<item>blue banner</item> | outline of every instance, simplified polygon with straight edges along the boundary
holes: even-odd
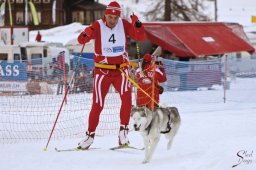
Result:
[[[23,81],[27,81],[27,74],[26,67],[24,63],[17,62],[11,63],[4,62],[0,62],[0,80],[8,80]]]

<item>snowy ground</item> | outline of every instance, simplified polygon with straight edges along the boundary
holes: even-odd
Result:
[[[10,144],[0,145],[0,170],[68,170],[73,169],[78,170],[82,169],[99,170],[103,169],[106,170],[125,170],[136,169],[145,170],[149,169],[188,170],[256,170],[256,111],[255,78],[249,79],[238,79],[231,84],[231,88],[227,92],[227,102],[223,104],[223,89],[179,92],[172,92],[167,96],[162,97],[162,102],[177,106],[181,113],[182,124],[170,151],[166,151],[166,139],[162,137],[152,160],[149,164],[141,164],[144,156],[144,151],[132,150],[116,151],[112,151],[107,148],[117,145],[117,135],[110,135],[101,137],[97,136],[92,147],[99,147],[100,149],[76,152],[65,152],[59,153],[54,151],[54,147],[63,148],[68,148],[76,146],[80,139],[51,141],[47,151],[43,151],[47,141],[40,143]],[[131,131],[129,135],[130,141],[132,145],[140,148],[143,147],[142,138],[137,132]],[[240,164],[233,168],[232,165]]]

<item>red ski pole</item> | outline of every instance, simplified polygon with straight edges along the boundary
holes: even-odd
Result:
[[[46,145],[44,149],[42,150],[47,151],[48,146],[54,130],[58,120],[60,114],[62,109],[68,93],[70,88],[70,84],[66,90],[65,88],[65,92],[64,97],[63,99],[60,107],[56,118],[53,126],[49,137]],[[70,83],[73,81],[74,75],[79,62],[80,62],[80,57],[81,59],[82,54],[85,44],[86,43],[84,43],[81,50],[80,55],[79,54],[78,60],[75,67],[74,72],[71,79]]]

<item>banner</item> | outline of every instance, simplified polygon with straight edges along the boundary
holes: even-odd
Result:
[[[1,80],[5,81],[6,80],[23,81],[27,81],[27,73],[26,68],[24,63],[17,62],[11,63],[4,62],[0,62],[0,76]]]
[[[25,92],[27,91],[26,84],[27,86],[27,82],[13,82],[5,81],[1,81],[0,84],[0,90],[1,92],[5,91],[9,92],[13,92],[17,91],[18,92],[23,92],[21,91]]]
[[[33,3],[30,1],[29,3],[32,15],[33,19],[34,25],[39,25],[39,22],[37,12],[35,7]]]
[[[256,16],[252,16],[251,18],[251,22],[254,23],[256,23]]]

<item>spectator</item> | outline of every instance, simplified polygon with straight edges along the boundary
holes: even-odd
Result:
[[[161,62],[156,62],[153,60],[154,58],[153,56],[149,54],[145,54],[143,57],[142,65],[142,69],[138,68],[136,71],[136,78],[139,86],[153,98],[151,100],[151,98],[146,95],[139,89],[137,91],[137,101],[136,101],[138,106],[147,106],[149,109],[154,110],[156,106],[159,106],[152,100],[153,99],[158,103],[159,103],[159,94],[162,94],[164,89],[158,84],[164,82],[167,80],[164,67],[163,66]]]
[[[60,94],[62,94],[63,90],[64,82],[63,80],[65,75],[64,76],[65,62],[65,51],[61,51],[57,57],[57,61],[58,77],[59,82],[58,84],[57,91],[57,95]]]
[[[36,40],[37,42],[41,42],[41,39],[42,37],[39,30],[36,36]]]

